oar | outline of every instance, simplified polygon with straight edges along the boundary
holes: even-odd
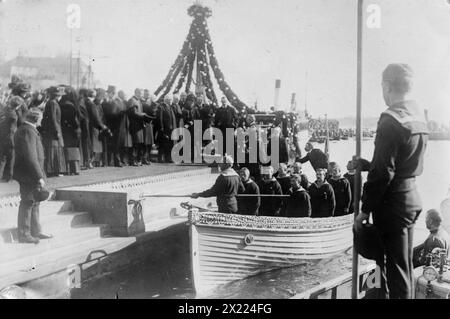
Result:
[[[364,0],[358,0],[357,11],[357,65],[356,110],[356,155],[359,159],[361,156],[361,145],[362,133],[361,129],[362,125],[362,68],[363,52],[362,48],[363,36],[364,2]],[[351,299],[358,299],[359,295],[359,254],[354,246],[352,258],[352,280]],[[355,183],[353,196],[354,200],[353,204],[354,206],[354,216],[355,220],[359,213],[361,196],[362,182],[360,165],[358,165],[354,179]]]
[[[140,198],[145,198],[149,197],[156,198],[182,198],[191,197],[191,194],[185,195],[181,195],[163,194],[144,194],[146,195],[141,195]],[[290,195],[268,194],[237,194],[236,197],[285,197],[290,197]]]
[[[239,194],[235,196],[238,197],[284,197],[282,198],[290,197],[290,195],[285,195],[273,194]]]
[[[141,195],[140,198],[148,197],[159,198],[182,198],[191,197],[191,195],[180,195],[162,194],[155,194],[153,195],[147,194],[143,195]]]

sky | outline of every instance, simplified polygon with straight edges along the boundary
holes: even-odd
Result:
[[[213,15],[207,20],[219,65],[233,91],[248,105],[253,105],[257,99],[260,109],[267,109],[274,104],[275,79],[281,79],[280,105],[287,108],[290,104],[291,94],[296,92],[299,108],[306,107],[313,116],[343,117],[356,115],[356,48],[357,0],[289,0],[277,1],[255,0],[203,0],[212,9]],[[8,59],[20,54],[32,56],[48,56],[67,53],[70,47],[70,30],[66,27],[67,5],[75,2],[81,6],[81,28],[73,32],[73,39],[80,38],[81,42],[73,41],[74,55],[80,51],[83,60],[87,61],[90,56],[94,58],[93,67],[96,76],[104,86],[115,85],[130,94],[135,87],[156,89],[161,83],[180,50],[192,20],[186,13],[193,0],[1,0],[0,5],[0,54]],[[450,5],[444,0],[364,0],[363,59],[363,116],[377,116],[386,108],[381,95],[381,73],[387,64],[397,62],[409,63],[415,71],[414,97],[429,111],[430,118],[450,125]],[[373,15],[366,10],[375,4],[380,10],[379,28],[369,28],[366,23]]]

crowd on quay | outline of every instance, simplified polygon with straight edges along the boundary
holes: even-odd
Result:
[[[45,90],[32,92],[30,85],[14,77],[8,86],[9,91],[1,94],[0,105],[0,160],[4,166],[2,181],[7,182],[12,179],[14,162],[14,133],[24,120],[26,112],[32,109],[39,109],[42,113],[42,120],[38,127],[44,147],[45,157],[45,172],[48,177],[67,175],[79,175],[81,170],[110,166],[121,167],[125,165],[135,166],[150,165],[152,150],[157,150],[158,162],[171,163],[171,151],[174,143],[171,139],[171,132],[177,128],[186,128],[193,134],[194,120],[201,120],[203,131],[212,126],[218,127],[225,133],[226,128],[235,128],[246,123],[242,118],[242,112],[238,112],[223,96],[219,106],[214,105],[205,99],[202,94],[185,93],[165,95],[160,101],[146,89],[135,89],[133,96],[128,99],[123,91],[116,91],[115,87],[76,90],[69,86],[51,87]]]

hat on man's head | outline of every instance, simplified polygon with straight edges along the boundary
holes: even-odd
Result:
[[[17,85],[17,84],[22,83],[22,80],[16,75],[12,75],[11,80],[11,81],[8,85],[8,86],[10,89],[14,89]]]
[[[116,91],[116,87],[112,85],[109,85],[107,91],[105,92],[110,93],[115,93]]]
[[[27,83],[22,82],[17,84],[16,89],[18,92],[23,93],[30,92],[31,90],[31,85],[28,83]]]
[[[65,95],[65,88],[62,86],[57,87],[53,86],[47,90],[48,94],[55,96],[61,96]]]

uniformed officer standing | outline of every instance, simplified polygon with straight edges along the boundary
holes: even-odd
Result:
[[[403,64],[390,64],[384,71],[382,77],[382,84],[383,96],[388,108],[380,117],[378,124],[373,158],[363,192],[361,212],[355,222],[357,231],[362,230],[362,222],[368,219],[371,212],[373,216],[373,221],[379,232],[382,240],[385,258],[376,261],[382,272],[381,285],[382,298],[399,298],[411,299],[413,292],[413,266],[412,261],[413,245],[413,231],[414,225],[422,209],[420,197],[415,184],[415,178],[422,174],[424,154],[428,138],[428,132],[423,110],[418,106],[416,102],[408,98],[412,85],[413,72],[409,65]]]

